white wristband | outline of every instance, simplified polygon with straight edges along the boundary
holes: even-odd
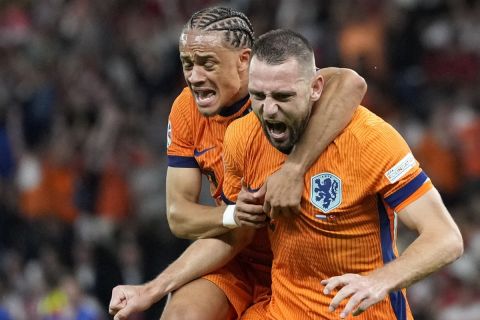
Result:
[[[231,229],[237,228],[239,226],[236,222],[234,216],[236,205],[227,205],[227,207],[224,212],[223,215],[223,220],[222,220],[224,228],[225,227]]]

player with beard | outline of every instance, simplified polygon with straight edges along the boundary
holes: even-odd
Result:
[[[161,318],[216,319],[238,318],[248,306],[269,297],[270,291],[270,272],[272,256],[265,226],[265,215],[222,204],[223,167],[222,158],[224,132],[231,122],[248,114],[252,108],[248,92],[248,71],[251,48],[254,41],[252,26],[244,14],[228,8],[209,8],[193,14],[180,35],[179,51],[187,86],[175,100],[169,117],[168,134],[167,213],[172,232],[179,237],[191,239],[218,237],[218,239],[206,239],[195,242],[188,252],[200,257],[195,264],[183,265],[175,262],[154,280],[142,286],[119,286],[113,289],[109,312],[115,315],[115,319],[124,319],[133,312],[144,310],[164,296],[167,292],[177,289],[190,277],[189,268],[194,268],[196,276],[203,275],[205,270],[217,270],[203,278],[193,281],[175,291]],[[363,79],[351,70],[330,68],[318,71],[328,80],[323,98],[314,107],[311,124],[305,129],[305,134],[282,168],[269,179],[264,203],[276,214],[291,214],[297,212],[303,187],[303,175],[310,165],[350,120],[366,89]],[[237,234],[231,230],[243,226],[258,228],[255,239],[249,247],[244,249],[226,266],[218,269],[223,263],[217,263],[217,250],[212,250],[217,244],[226,245]],[[217,202],[217,207],[198,204],[201,185],[201,174],[208,176],[212,196]]]
[[[358,315],[358,319],[413,319],[406,298],[405,288],[458,258],[463,252],[462,238],[458,228],[443,203],[439,194],[412,154],[407,144],[393,127],[363,107],[359,107],[350,123],[317,159],[307,171],[304,178],[305,189],[302,196],[300,213],[294,217],[277,216],[270,222],[269,235],[273,256],[271,297],[249,308],[242,319],[335,319]],[[262,210],[263,204],[252,196],[242,184],[252,190],[262,189],[269,176],[282,166],[312,120],[312,105],[321,97],[324,84],[322,76],[315,73],[315,63],[312,48],[301,35],[285,30],[276,30],[259,37],[253,48],[250,66],[249,89],[253,112],[228,126],[224,141],[225,179],[223,189],[225,196],[232,201],[237,200],[237,206],[249,204],[252,210]],[[419,234],[400,256],[395,244],[397,219]],[[241,247],[245,245],[243,237],[237,244]],[[250,229],[244,228],[243,232],[252,233]]]

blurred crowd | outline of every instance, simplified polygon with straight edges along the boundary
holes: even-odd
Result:
[[[299,0],[234,0],[230,1],[186,0],[19,0],[0,2],[0,320],[46,319],[81,320],[108,319],[107,308],[112,287],[120,283],[137,284],[152,278],[182,252],[189,241],[176,239],[169,231],[165,216],[166,124],[171,103],[184,85],[178,54],[178,37],[182,27],[192,13],[206,6],[221,4],[239,9],[250,17],[257,36],[273,28],[291,28],[304,34],[314,45],[318,66],[339,66],[353,68],[368,81],[368,91],[363,104],[387,120],[404,135],[422,166],[442,194],[450,211],[462,230],[466,251],[459,261],[412,287],[408,294],[417,319],[478,319],[480,309],[480,2],[473,0],[349,0],[335,1]],[[163,302],[136,319],[158,319]],[[399,230],[399,246],[405,246],[413,237],[405,230]]]

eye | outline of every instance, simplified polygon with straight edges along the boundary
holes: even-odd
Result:
[[[265,99],[265,95],[260,93],[250,93],[250,97],[255,100],[263,100]]]
[[[215,68],[215,63],[212,61],[208,61],[204,64],[204,68],[207,70],[213,70],[214,66]]]
[[[191,70],[193,68],[193,64],[189,62],[183,62],[182,65],[183,69],[186,70]]]
[[[290,94],[277,94],[273,97],[278,101],[282,102],[286,102],[290,100],[293,96]]]

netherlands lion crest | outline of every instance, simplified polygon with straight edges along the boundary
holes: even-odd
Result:
[[[342,192],[341,179],[331,173],[325,172],[316,175],[311,178],[311,197],[310,201],[314,206],[323,212],[326,213],[337,207],[341,204],[342,200]]]

